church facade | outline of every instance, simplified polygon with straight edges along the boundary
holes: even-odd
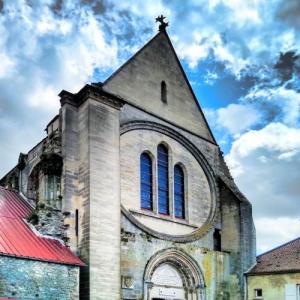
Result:
[[[255,263],[255,233],[250,202],[240,193],[231,176],[222,155],[175,52],[163,22],[160,31],[146,45],[104,82],[84,86],[78,93],[74,94],[63,90],[60,94],[61,107],[58,115],[47,126],[47,137],[26,154],[21,154],[18,165],[1,180],[1,184],[19,190],[36,208],[35,226],[41,233],[62,238],[86,265],[80,269],[80,299],[123,300],[148,300],[169,299],[178,300],[243,299],[246,288],[244,275]]]

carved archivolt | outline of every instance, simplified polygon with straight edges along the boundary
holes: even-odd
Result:
[[[204,277],[200,268],[195,260],[182,250],[175,248],[169,248],[164,250],[160,251],[150,258],[147,264],[144,275],[144,300],[147,300],[151,298],[151,294],[155,288],[157,270],[161,270],[166,269],[168,272],[168,265],[170,268],[169,272],[172,268],[177,271],[180,277],[183,286],[184,294],[184,299],[203,300],[205,299],[205,286]]]

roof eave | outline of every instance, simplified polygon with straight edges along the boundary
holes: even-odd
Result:
[[[251,271],[245,274],[248,276],[252,276],[269,275],[285,274],[294,273],[300,273],[300,269],[292,269],[290,270],[285,270],[271,271],[255,272],[251,272]]]
[[[68,265],[72,266],[83,267],[87,266],[86,264],[81,261],[82,262],[74,263],[60,261],[50,260],[33,257],[25,256],[21,256],[10,254],[4,253],[0,253],[0,256],[3,256],[12,258],[21,259],[37,261],[49,263],[52,263],[62,265]]]

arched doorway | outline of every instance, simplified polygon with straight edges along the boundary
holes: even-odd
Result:
[[[159,252],[150,259],[145,270],[144,281],[144,300],[205,300],[205,285],[201,270],[196,262],[187,254],[183,251],[175,248],[171,248]]]
[[[153,285],[150,291],[150,299],[156,300],[161,299],[165,299],[165,297],[178,300],[182,300],[185,299],[185,293],[184,288],[183,281],[177,269],[170,264],[162,264],[155,270],[152,276],[152,281],[151,279]]]

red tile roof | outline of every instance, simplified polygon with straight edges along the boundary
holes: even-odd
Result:
[[[283,273],[300,272],[300,237],[287,243],[269,251],[258,256],[257,257],[257,263],[248,273],[248,275],[265,274],[279,273]]]
[[[26,223],[25,218],[31,213],[32,209],[31,207],[17,192],[0,187],[0,255],[6,255],[24,258],[46,261],[56,263],[76,265],[83,266],[84,264],[80,259],[71,252],[69,248],[60,241],[42,236],[37,233]]]

